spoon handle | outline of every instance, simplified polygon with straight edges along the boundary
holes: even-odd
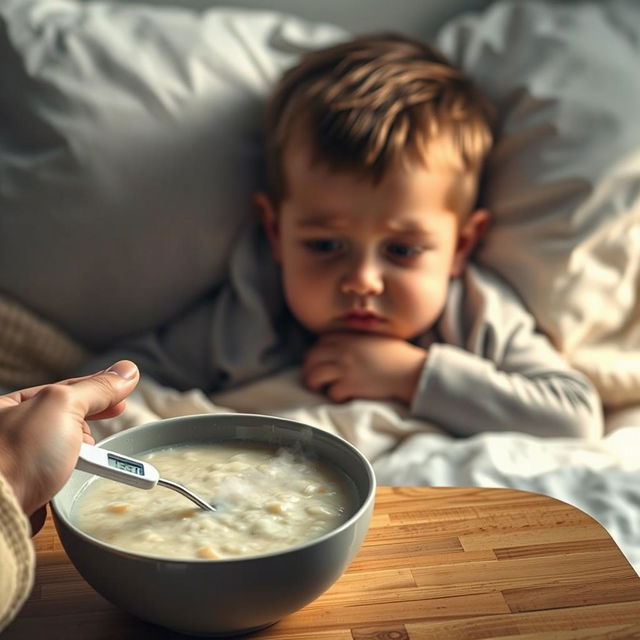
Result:
[[[180,493],[185,497],[189,499],[201,508],[205,510],[216,511],[216,508],[202,499],[182,485],[178,483],[165,479],[159,477],[158,484],[174,490]]]

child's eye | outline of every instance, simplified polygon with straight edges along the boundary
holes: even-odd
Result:
[[[344,248],[344,243],[338,240],[328,239],[311,239],[304,242],[305,247],[314,252],[319,253],[336,253],[340,251]]]
[[[415,258],[421,255],[425,249],[425,247],[418,245],[414,245],[402,243],[391,243],[386,246],[385,250],[388,255],[393,258],[400,259]]]

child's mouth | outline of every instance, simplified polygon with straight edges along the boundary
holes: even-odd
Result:
[[[361,329],[370,329],[378,327],[385,322],[383,318],[372,312],[364,311],[350,311],[339,318],[341,321],[350,328]]]

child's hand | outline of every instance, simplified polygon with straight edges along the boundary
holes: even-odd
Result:
[[[381,335],[350,332],[336,332],[323,335],[307,352],[303,366],[303,382],[312,390],[324,392],[332,401],[341,402],[354,398],[397,400],[410,404],[427,354],[426,350],[400,339]]]

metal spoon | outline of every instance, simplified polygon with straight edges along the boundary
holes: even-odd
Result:
[[[159,485],[169,488],[183,495],[204,510],[213,511],[217,510],[214,506],[204,500],[199,496],[179,483],[161,478],[157,469],[149,463],[82,442],[80,453],[74,468],[90,473],[139,488],[147,490]]]

